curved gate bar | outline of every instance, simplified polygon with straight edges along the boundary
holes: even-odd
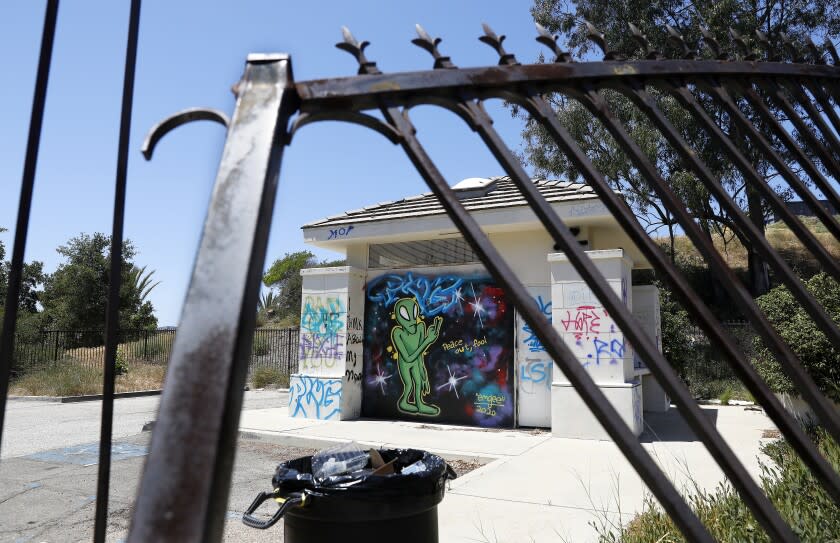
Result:
[[[732,451],[701,411],[696,402],[670,365],[645,333],[633,325],[633,317],[580,246],[568,228],[553,210],[492,126],[492,121],[483,109],[465,92],[452,100],[447,109],[453,110],[460,105],[467,107],[474,121],[478,133],[506,172],[511,178],[559,247],[566,255],[578,273],[592,290],[630,341],[631,346],[641,354],[660,384],[669,394],[700,439],[736,488],[762,525],[774,540],[795,541],[795,537],[764,494],[737,459]],[[496,47],[502,57],[502,61],[515,62],[513,56],[502,51],[500,39],[493,35],[498,41]]]
[[[205,120],[219,123],[227,128],[230,122],[226,114],[217,109],[209,108],[190,108],[181,111],[168,117],[150,129],[141,147],[141,152],[146,160],[150,160],[157,145],[161,139],[174,129],[185,124],[196,121]]]
[[[840,85],[840,69],[833,65],[814,65],[777,62],[751,62],[741,61],[664,59],[653,62],[649,60],[538,64],[502,66],[368,75],[298,82],[294,84],[301,99],[301,110],[305,112],[326,109],[377,109],[379,99],[388,99],[401,106],[411,95],[446,95],[456,91],[463,91],[476,94],[493,89],[509,89],[522,84],[533,85],[542,95],[587,80],[597,80],[607,84],[629,78],[714,77],[784,77],[805,78]]]
[[[635,89],[627,94],[655,125],[708,189],[714,193],[721,205],[726,205],[731,216],[737,218],[742,231],[752,232],[751,237],[781,271],[787,285],[795,292],[799,291],[799,300],[830,338],[840,338],[840,333],[821,305],[816,302],[777,253],[769,245],[746,218],[727,194],[719,186],[710,170],[695,154],[648,94],[644,90]],[[840,421],[826,397],[822,395],[791,349],[774,330],[749,294],[745,290],[727,282],[724,286],[737,298],[747,316],[754,324],[769,347],[783,364],[827,429],[840,441]]]
[[[787,346],[775,332],[711,244],[705,243],[690,215],[652,164],[625,132],[601,99],[600,88],[615,88],[631,97],[710,190],[716,182],[704,162],[690,156],[689,147],[645,91],[645,85],[674,84],[702,111],[684,81],[724,80],[729,88],[735,80],[804,81],[835,127],[839,121],[829,101],[837,102],[840,74],[838,66],[802,64],[794,50],[795,62],[754,62],[751,56],[732,62],[709,37],[718,60],[662,60],[637,31],[649,60],[519,65],[501,46],[501,39],[489,31],[482,40],[497,48],[503,65],[495,68],[449,69],[384,75],[364,55],[365,42],[357,42],[347,30],[341,48],[356,56],[360,77],[293,83],[286,55],[251,55],[244,79],[255,84],[240,87],[249,98],[239,95],[185,306],[181,332],[176,339],[159,418],[132,523],[130,540],[219,540],[229,486],[245,366],[254,323],[250,308],[255,305],[283,144],[289,143],[288,122],[294,111],[301,111],[290,132],[318,120],[343,120],[367,126],[400,145],[490,273],[496,278],[578,393],[686,537],[693,541],[711,541],[711,536],[575,358],[430,159],[417,138],[406,108],[426,102],[453,110],[481,136],[555,240],[662,384],[684,411],[689,422],[773,540],[797,541],[793,534],[710,423],[704,419],[685,388],[534,185],[491,125],[480,101],[489,96],[509,97],[521,104],[548,130],[641,250],[671,282],[714,341],[721,346],[737,372],[834,499],[840,495],[840,479],[777,400],[713,316],[638,223],[626,203],[615,193],[555,118],[541,94],[578,88],[576,96],[611,132],[684,228],[714,270],[730,281],[729,290],[748,299],[747,310],[786,366],[801,370],[797,383],[836,439],[840,421],[825,409],[827,402]],[[840,336],[835,326],[768,244],[765,249],[796,297],[832,340]],[[826,260],[827,252],[794,216],[781,214],[819,260]],[[434,55],[436,68],[455,68],[437,49],[437,42],[419,28],[416,43]],[[822,143],[805,135],[811,148],[831,171],[840,163]],[[736,166],[750,169],[735,142],[723,137],[724,150]],[[827,123],[814,121],[814,108],[803,107],[828,142]],[[222,283],[232,285],[229,293],[210,293],[206,287]],[[192,374],[200,357],[207,368],[200,382]],[[608,59],[614,58],[601,34],[592,28]],[[361,111],[379,108],[386,122]],[[802,88],[787,91],[801,103]],[[550,46],[551,38],[541,34],[539,41]],[[746,220],[740,228],[754,237]],[[715,135],[714,122],[706,128]],[[836,51],[828,49],[837,64]]]
[[[325,121],[335,121],[346,122],[363,126],[371,129],[379,133],[388,139],[391,143],[398,144],[401,137],[393,128],[393,127],[370,115],[352,111],[326,111],[317,113],[302,113],[296,117],[290,129],[287,144],[289,144],[299,129],[314,122]]]
[[[634,467],[683,533],[693,541],[712,541],[710,535],[658,466],[653,461],[586,371],[578,362],[552,326],[538,310],[533,300],[474,219],[465,209],[415,136],[416,131],[409,119],[408,112],[392,105],[383,98],[381,109],[386,119],[402,136],[401,144],[407,155],[458,228],[492,275],[504,288],[527,323],[531,326],[558,366],[575,387],[581,397]],[[346,29],[344,50],[349,50],[360,45]],[[360,70],[377,70],[374,63],[360,65]],[[571,243],[578,246],[573,236]]]
[[[815,98],[822,109],[822,113],[828,117],[834,129],[834,132],[823,123],[820,126],[821,130],[827,139],[831,134],[831,142],[834,147],[840,149],[840,140],[837,139],[837,134],[840,133],[840,119],[830,102],[829,98],[821,87],[815,84],[811,81],[804,81],[805,86]],[[805,96],[805,100],[809,103],[811,103]]]
[[[737,89],[742,91],[748,102],[766,124],[772,128],[784,145],[806,172],[808,176],[833,204],[837,205],[838,199],[837,194],[813,162],[797,144],[791,135],[772,114],[762,99],[755,90],[748,86],[741,86]],[[811,191],[806,188],[798,176],[784,174],[786,179],[797,193],[813,210],[835,237],[840,237],[840,225],[816,200]],[[726,109],[732,111],[734,103],[728,93],[718,86],[715,94],[725,105]],[[735,117],[739,124],[743,113],[741,113]]]
[[[726,154],[742,173],[764,197],[802,243],[835,278],[840,278],[840,266],[813,234],[790,210],[777,194],[755,170],[734,141],[721,130],[686,86],[684,82],[672,81],[667,86],[663,83],[660,87],[672,94],[706,131],[720,142]],[[747,232],[741,231],[742,235],[750,234],[749,238],[766,256],[770,250],[763,236],[753,228]],[[739,209],[737,204],[729,198],[729,209],[734,208],[734,212],[741,224],[748,220]],[[778,260],[771,255],[771,259]]]
[[[523,107],[552,134],[554,140],[565,154],[575,163],[577,169],[588,181],[608,208],[651,262],[656,262],[656,269],[664,272],[676,291],[686,303],[709,335],[726,354],[742,381],[765,408],[781,430],[796,447],[803,459],[821,476],[823,484],[827,491],[840,501],[840,477],[818,452],[800,426],[766,385],[707,308],[693,293],[677,270],[647,235],[624,202],[609,187],[599,172],[580,149],[565,129],[557,120],[548,104],[538,94],[522,95],[512,92],[502,97]],[[707,247],[705,253],[713,256],[707,260],[723,277],[733,282],[738,280],[713,248]],[[672,192],[665,201],[671,203],[670,207],[678,207],[676,197]],[[706,237],[699,237],[705,243]]]
[[[538,309],[523,286],[472,217],[462,206],[451,188],[434,165],[414,135],[409,131],[413,129],[406,117],[397,108],[385,105],[390,117],[403,134],[403,147],[410,159],[446,210],[448,214],[493,276],[504,288],[513,301],[516,308],[541,340],[558,367],[571,382],[583,400],[645,482],[683,534],[692,541],[709,542],[714,541],[711,536],[624,422],[591,378]]]
[[[557,119],[549,105],[538,95],[524,96],[511,94],[507,99],[527,109],[533,118],[539,122],[550,132],[555,143],[574,163],[579,172],[584,176],[625,231],[635,240],[640,250],[658,271],[662,271],[672,288],[695,317],[709,337],[724,354],[741,381],[758,401],[806,463],[817,474],[826,491],[840,502],[840,476],[822,456],[799,424],[773,393],[738,347],[729,333],[725,331],[706,305],[699,299],[676,268],[640,225],[629,207],[609,186],[604,178]],[[717,268],[725,273],[724,278],[738,280],[728,267]]]
[[[812,150],[820,159],[824,168],[829,171],[831,176],[836,178],[840,177],[840,166],[835,155],[819,140],[815,130],[807,125],[805,121],[799,114],[784,94],[783,89],[790,93],[807,114],[807,117],[819,131],[828,144],[840,149],[840,142],[827,125],[811,99],[805,93],[801,87],[788,80],[783,80],[778,83],[772,80],[767,82],[772,87],[776,102],[794,123],[800,135],[804,137]],[[825,195],[834,203],[840,200],[832,186],[831,195]]]

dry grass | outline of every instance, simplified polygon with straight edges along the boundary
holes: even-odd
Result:
[[[29,372],[17,378],[11,383],[10,394],[32,396],[53,396],[57,397],[96,394],[102,394],[102,370],[82,365],[74,360],[70,359],[57,362]],[[115,386],[117,392],[128,392],[161,389],[167,366],[143,363],[133,363],[128,365],[127,374],[117,376]]]
[[[768,241],[783,257],[787,262],[813,262],[812,256],[784,223],[778,222],[767,225],[765,234]],[[747,253],[742,244],[735,238],[725,244],[720,236],[716,235],[713,238],[714,245],[730,266],[736,269],[747,269]],[[831,235],[816,217],[798,217],[833,257],[840,259],[840,242]],[[675,240],[675,248],[678,254],[682,255],[690,262],[702,265],[703,260],[689,239],[685,236],[677,236]],[[667,238],[659,241],[667,243]]]

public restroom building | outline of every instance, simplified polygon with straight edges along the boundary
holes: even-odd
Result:
[[[290,382],[290,416],[339,420],[365,417],[505,428],[549,427],[556,436],[606,440],[606,434],[552,360],[445,213],[432,192],[392,202],[382,202],[309,223],[301,228],[307,244],[347,254],[347,266],[303,270],[299,365]],[[635,433],[641,434],[645,411],[665,411],[670,402],[610,317],[539,222],[509,178],[468,178],[453,187],[465,208],[473,215],[577,358]],[[614,289],[660,347],[659,302],[655,286],[631,284],[631,270],[651,267],[587,184],[538,179],[533,181]]]

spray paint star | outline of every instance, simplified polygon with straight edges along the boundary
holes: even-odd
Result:
[[[461,288],[460,287],[455,291],[454,296],[455,300],[459,303],[459,307],[462,307],[462,303],[464,299]]]
[[[484,328],[483,327],[483,323],[482,314],[486,313],[486,309],[482,304],[481,298],[476,296],[474,288],[472,284],[469,285],[472,291],[474,301],[469,304],[472,307],[474,315],[478,318],[480,327]]]
[[[386,381],[392,377],[393,373],[387,375],[383,372],[377,363],[377,374],[373,378],[369,380],[369,383],[375,386],[380,386],[382,394],[385,395],[385,387]]]
[[[460,399],[457,389],[457,383],[461,380],[466,378],[469,376],[465,375],[460,377],[455,377],[447,363],[447,370],[449,374],[448,380],[443,384],[437,387],[438,391],[439,390],[449,385],[450,391],[454,391],[456,398]]]

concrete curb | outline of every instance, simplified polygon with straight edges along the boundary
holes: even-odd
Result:
[[[294,447],[319,449],[327,446],[350,442],[350,440],[344,439],[307,436],[285,433],[264,432],[249,430],[240,430],[239,434],[240,438],[244,438]],[[447,460],[461,460],[488,464],[500,458],[506,458],[502,456],[468,451],[455,451],[435,449],[424,449]],[[356,441],[364,447],[379,448],[398,448],[406,446],[388,442]]]
[[[61,397],[39,396],[19,396],[11,395],[7,397],[10,400],[26,401],[49,402],[59,402]]]
[[[54,401],[59,401],[62,403],[72,403],[97,400],[103,400],[103,394],[98,394],[96,395],[91,395],[73,396],[49,398]],[[138,397],[160,395],[162,390],[147,390],[145,391],[138,391],[119,393],[114,393],[114,399]]]

